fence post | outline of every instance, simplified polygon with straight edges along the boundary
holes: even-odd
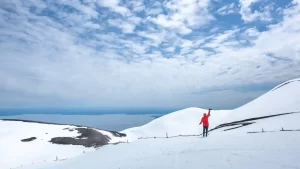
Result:
[[[264,132],[264,129],[262,127],[262,132]]]
[[[283,126],[281,131],[284,131]]]
[[[168,138],[168,134],[166,132],[166,138]]]

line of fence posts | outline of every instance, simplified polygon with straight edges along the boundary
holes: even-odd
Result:
[[[176,137],[191,136],[198,136],[202,134],[197,135],[199,134],[188,135],[184,135],[180,134],[175,136],[172,136],[170,137],[166,131],[166,136],[164,137],[155,137],[157,136],[149,137],[138,137],[138,139],[148,139],[155,138],[153,139],[160,138],[170,138]],[[282,127],[279,131],[300,131],[300,129],[298,130],[287,130]],[[268,132],[277,132],[275,131],[267,131],[263,129],[265,128],[262,128],[261,131],[261,133]],[[246,132],[249,133],[260,133],[259,131],[255,131],[253,132]]]
[[[248,133],[258,133],[271,132],[278,132],[278,130],[276,131],[267,131],[262,128],[261,131],[262,132],[257,131],[247,132]],[[285,129],[282,127],[279,131],[279,132],[282,131],[300,131],[300,129],[288,130],[290,129]]]
[[[203,134],[194,134],[186,135],[178,134],[180,135],[169,136],[167,132],[166,132],[165,136],[159,137],[155,136],[151,137],[138,137],[138,139],[149,139],[164,138],[169,138],[180,137],[184,137],[199,136]]]

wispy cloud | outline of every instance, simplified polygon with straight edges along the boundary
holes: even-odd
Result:
[[[226,15],[230,14],[235,13],[237,12],[235,6],[235,4],[233,3],[226,5],[222,7],[217,10],[217,13],[221,15]]]

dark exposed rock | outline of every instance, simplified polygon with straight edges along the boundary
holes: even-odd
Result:
[[[242,127],[253,124],[254,122],[255,124],[255,121],[268,118],[279,116],[287,115],[291,114],[300,113],[300,112],[289,112],[289,113],[273,114],[275,115],[264,116],[251,118],[238,121],[231,122],[229,123],[225,123],[221,124],[214,128],[210,130],[209,131],[209,132],[220,128],[227,127],[231,127],[231,126],[234,128],[231,128],[223,131],[225,131],[230,130]]]
[[[121,133],[113,131],[107,131],[111,133],[116,137],[126,137],[126,134],[125,133]]]
[[[256,122],[247,122],[249,123],[245,122],[247,123],[242,123],[238,126],[231,128],[223,130],[226,131],[235,129],[243,127],[254,123]]]
[[[32,137],[24,139],[20,140],[23,142],[29,142],[34,140],[38,138],[35,137]]]
[[[111,139],[107,136],[93,129],[87,128],[77,128],[74,130],[76,130],[82,135],[77,136],[76,138],[68,137],[56,137],[51,139],[50,142],[55,144],[72,145],[81,145],[87,147],[97,147],[108,144],[108,143],[110,140]]]
[[[63,130],[67,130],[72,132],[73,131],[75,130],[73,129],[71,129],[67,127],[68,128],[64,128]]]

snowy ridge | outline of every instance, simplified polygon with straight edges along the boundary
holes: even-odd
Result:
[[[232,121],[255,117],[271,115],[283,113],[296,112],[300,111],[300,79],[294,79],[279,85],[270,91],[261,96],[249,103],[232,111],[230,119],[228,122],[231,120]]]
[[[271,92],[285,85],[293,82],[300,81],[300,78],[296,79],[295,79],[287,81],[275,87],[271,90],[269,91]]]

